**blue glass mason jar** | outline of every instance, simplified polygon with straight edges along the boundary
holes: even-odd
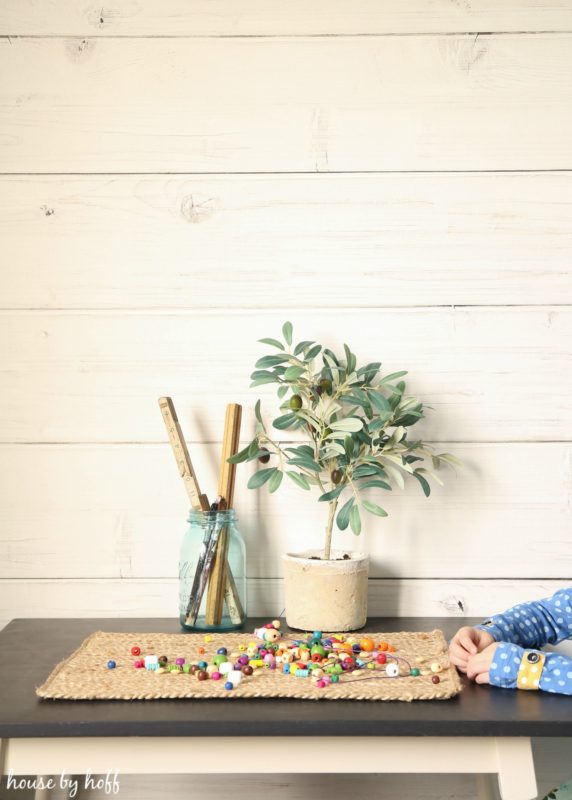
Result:
[[[183,538],[180,550],[179,571],[179,618],[182,627],[187,630],[216,631],[226,631],[240,628],[246,617],[246,547],[238,527],[236,512],[232,508],[224,511],[214,512],[198,510],[190,510],[188,521],[189,525]],[[220,546],[226,540],[227,547],[226,570],[224,589],[224,600],[220,622],[216,624],[207,621],[207,601],[209,590],[208,580],[201,588],[200,581],[202,569],[209,551],[209,541],[212,546],[218,534]],[[187,622],[187,617],[191,602],[192,587],[203,591],[194,622]]]

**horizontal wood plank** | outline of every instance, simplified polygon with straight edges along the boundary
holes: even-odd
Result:
[[[0,579],[0,627],[13,618],[30,617],[44,618],[91,617],[149,617],[151,625],[153,617],[177,617],[177,586],[175,580],[120,580],[110,581],[80,580],[37,580],[17,581]],[[371,616],[483,616],[501,611],[519,602],[546,597],[567,584],[561,581],[511,580],[452,581],[369,581],[368,611]],[[249,614],[274,618],[284,610],[281,580],[249,582]]]
[[[382,374],[404,369],[409,371],[407,390],[432,407],[415,430],[420,436],[443,441],[569,440],[572,397],[571,350],[572,308],[566,307],[512,308],[459,308],[291,310],[158,312],[0,312],[0,379],[5,387],[0,396],[0,442],[103,442],[166,441],[156,398],[167,394],[173,397],[187,437],[192,441],[216,441],[221,439],[226,403],[237,402],[244,406],[243,439],[254,433],[254,402],[260,397],[269,422],[280,414],[274,387],[248,388],[256,359],[275,350],[256,341],[262,337],[279,335],[285,319],[293,321],[295,341],[313,339],[343,355],[343,342],[348,343],[360,362],[383,361]]]
[[[114,176],[0,177],[0,236],[3,248],[3,267],[0,273],[0,302],[4,308],[150,308],[331,307],[559,303],[572,298],[572,173],[535,173],[354,175]]]
[[[0,172],[233,172],[560,169],[572,168],[572,34],[502,36],[270,38],[163,39],[32,38],[0,39],[0,74],[11,75],[0,91]]]
[[[264,0],[180,0],[134,3],[129,0],[115,0],[112,7],[98,5],[90,0],[45,0],[39,5],[33,0],[3,0],[0,9],[0,34],[8,35],[137,36],[214,36],[283,35],[428,33],[446,32],[572,30],[572,3],[568,0],[551,0],[540,3],[534,0],[474,0],[470,2],[436,3],[429,0],[409,0],[405,3],[388,0],[353,0],[350,11],[342,0],[315,0],[311,4],[300,0],[270,4]]]
[[[0,488],[0,578],[176,578],[179,548],[186,526],[188,503],[170,448],[166,445],[48,446],[16,445],[0,447],[4,476]],[[455,579],[516,576],[557,578],[572,573],[570,485],[572,478],[572,446],[563,444],[484,444],[443,444],[466,462],[464,470],[442,472],[444,487],[434,486],[431,497],[425,498],[416,482],[407,484],[405,491],[368,490],[365,496],[384,506],[390,516],[381,519],[363,511],[363,533],[358,537],[334,528],[334,548],[366,550],[371,556],[370,575],[380,578],[442,578]],[[253,463],[237,467],[236,506],[247,548],[249,576],[256,579],[281,577],[281,553],[322,546],[327,509],[314,492],[305,492],[286,479],[277,493],[269,495],[267,488],[252,491],[245,485],[256,467]],[[203,491],[214,500],[221,445],[191,445],[190,452]]]

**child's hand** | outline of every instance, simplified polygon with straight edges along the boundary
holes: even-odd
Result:
[[[480,684],[486,684],[490,683],[489,671],[498,643],[495,641],[480,652],[469,658],[466,673],[468,678]]]
[[[466,672],[469,659],[470,658],[483,650],[495,641],[491,634],[486,631],[467,626],[459,629],[450,642],[449,650],[450,662],[456,666],[461,672]]]

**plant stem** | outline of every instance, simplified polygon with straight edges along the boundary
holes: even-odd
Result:
[[[331,551],[331,544],[333,524],[338,501],[338,497],[329,502],[329,511],[328,520],[326,528],[326,534],[324,552],[324,559],[326,560],[330,559]]]

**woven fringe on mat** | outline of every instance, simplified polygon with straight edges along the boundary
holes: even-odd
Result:
[[[207,643],[203,634],[124,633],[96,632],[87,638],[75,652],[57,665],[43,685],[35,690],[39,697],[49,699],[84,700],[134,700],[208,698],[290,698],[320,700],[399,700],[403,701],[449,699],[461,691],[461,682],[455,667],[449,664],[447,643],[441,630],[429,632],[367,633],[374,641],[385,640],[395,647],[395,654],[423,672],[429,672],[431,663],[437,661],[444,667],[438,684],[432,682],[432,673],[412,677],[405,663],[399,660],[401,674],[397,677],[385,677],[385,670],[381,667],[375,670],[365,669],[340,675],[340,681],[320,689],[312,679],[283,674],[280,664],[275,671],[265,668],[255,669],[252,676],[244,676],[239,686],[231,691],[224,689],[224,679],[199,681],[195,675],[169,672],[161,674],[135,667],[131,649],[135,644],[141,648],[141,658],[147,655],[166,655],[171,663],[181,656],[189,663],[205,660],[210,663],[218,648],[225,646],[229,653],[239,653],[239,645],[248,645],[255,640],[253,635],[240,633],[212,634],[211,641]],[[303,635],[286,634],[282,640],[291,641]],[[114,670],[106,667],[110,658],[116,662]],[[199,653],[200,646],[206,649],[204,654]]]

